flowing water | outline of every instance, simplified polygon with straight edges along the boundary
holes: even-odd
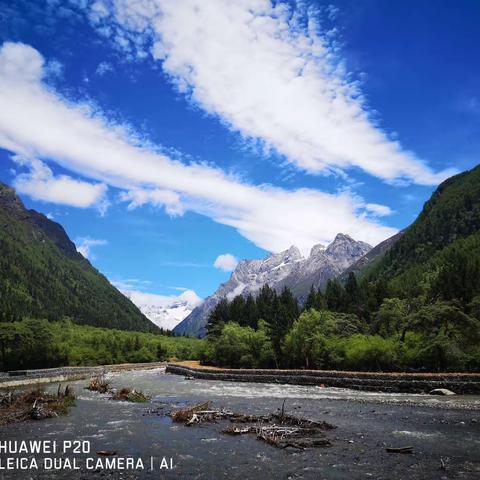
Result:
[[[289,478],[344,479],[368,478],[383,479],[475,479],[480,477],[480,396],[433,397],[426,395],[370,393],[341,389],[306,386],[227,382],[204,380],[187,380],[180,376],[168,375],[159,370],[121,372],[111,376],[113,387],[127,386],[142,390],[152,398],[151,403],[139,404],[111,401],[108,396],[85,390],[87,381],[73,382],[77,395],[76,405],[68,416],[0,428],[0,440],[26,440],[89,441],[91,446],[91,453],[58,456],[64,458],[79,457],[80,470],[31,470],[17,471],[0,469],[0,478],[79,478],[116,478],[275,479]],[[188,427],[174,423],[164,414],[173,409],[211,399],[214,406],[238,412],[261,415],[277,411],[285,399],[285,409],[289,413],[314,420],[324,420],[338,427],[326,433],[332,447],[303,450],[277,449],[249,435],[229,436],[221,433],[222,423]],[[86,457],[102,458],[95,453],[101,450],[116,451],[116,457],[131,457],[142,460],[144,467],[131,470],[85,469]],[[413,454],[386,453],[385,446],[413,446]]]

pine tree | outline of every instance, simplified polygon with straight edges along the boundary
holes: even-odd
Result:
[[[343,306],[346,312],[356,313],[360,313],[362,311],[361,298],[361,292],[354,272],[350,272],[347,279],[345,283],[345,289],[344,304]]]
[[[213,337],[218,337],[221,333],[222,328],[229,320],[230,311],[229,306],[227,299],[223,298],[214,308],[211,312],[208,318],[206,329],[207,329],[207,335]]]
[[[266,283],[261,289],[256,299],[256,305],[258,314],[258,318],[267,321],[273,317],[274,313],[274,306],[277,295],[275,291]]]
[[[336,279],[332,280],[328,280],[325,292],[326,305],[329,310],[338,311],[342,311],[344,304],[344,298],[345,294],[344,289],[340,282]]]
[[[267,333],[272,345],[277,367],[282,366],[282,350],[283,340],[297,318],[298,318],[299,312],[298,302],[289,289],[285,287],[280,296],[274,295],[272,313],[270,317],[265,319],[267,326]]]
[[[287,330],[292,326],[294,321],[298,318],[299,314],[299,308],[297,299],[293,295],[290,289],[285,286],[279,298],[280,304],[285,310],[285,326]]]
[[[245,319],[245,298],[241,295],[237,295],[229,304],[229,308],[228,321],[237,323],[241,326],[247,326]]]
[[[245,325],[257,330],[258,326],[258,319],[259,321],[258,311],[255,299],[250,293],[245,300],[244,317]]]
[[[308,296],[304,305],[304,310],[316,309],[317,297],[317,292],[314,286],[312,285]]]

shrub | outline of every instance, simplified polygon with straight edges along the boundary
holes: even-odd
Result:
[[[345,367],[355,370],[361,370],[384,371],[395,370],[398,363],[398,356],[394,339],[385,339],[379,336],[354,335],[347,340],[345,344],[345,354],[344,363]]]

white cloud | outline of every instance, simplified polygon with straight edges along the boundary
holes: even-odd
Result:
[[[230,253],[225,253],[227,254],[222,254],[217,257],[214,263],[215,267],[222,270],[226,272],[233,271],[237,265],[238,263],[238,259]]]
[[[143,280],[132,278],[126,278],[128,279],[120,278],[116,278],[114,279],[109,279],[110,283],[118,289],[122,291],[129,291],[133,290],[142,291],[150,286],[151,286],[151,282],[147,280]]]
[[[373,215],[376,216],[387,216],[392,214],[393,212],[390,207],[384,205],[373,203],[367,203],[365,207],[365,209]]]
[[[179,195],[175,192],[161,189],[148,190],[136,188],[132,190],[123,192],[120,195],[120,200],[129,202],[128,209],[132,210],[148,203],[157,207],[164,207],[166,212],[171,216],[176,216],[183,215],[185,210]]]
[[[78,180],[66,175],[55,176],[50,168],[41,161],[35,158],[28,158],[21,155],[15,155],[11,158],[18,164],[29,168],[29,172],[20,174],[16,176],[13,182],[14,186],[19,193],[25,194],[36,200],[71,206],[81,208],[96,206],[103,215],[108,205],[106,198],[107,186],[99,183],[95,184]]]
[[[47,73],[50,77],[57,78],[62,78],[64,74],[64,68],[63,64],[56,60],[51,60],[46,64],[45,69]]]
[[[273,148],[299,167],[310,172],[339,171],[357,167],[388,182],[405,181],[432,186],[452,174],[454,170],[436,173],[424,162],[385,132],[372,117],[358,84],[345,69],[331,31],[322,30],[313,11],[306,12],[300,1],[291,9],[285,3],[266,0],[247,0],[236,2],[225,0],[153,0],[146,2],[127,0],[98,0],[90,10],[90,17],[94,25],[130,55],[136,50],[141,58],[148,47],[152,56],[162,64],[164,71],[182,93],[207,112],[215,115],[230,128],[248,139],[261,142],[267,148]],[[331,20],[336,11],[326,9]]]
[[[2,47],[1,52],[1,77],[13,81],[20,78],[23,84],[34,83],[40,80],[44,74],[45,62],[41,54],[36,50],[24,44],[18,43],[5,42]]]
[[[26,158],[48,159],[71,171],[98,182],[124,190],[133,207],[142,197],[130,192],[150,192],[149,201],[165,204],[170,213],[189,210],[208,216],[217,222],[234,227],[242,235],[260,247],[273,252],[283,250],[294,244],[306,253],[316,243],[329,243],[339,231],[348,234],[354,238],[375,244],[395,233],[395,230],[365,217],[364,202],[348,192],[333,194],[311,189],[287,190],[267,185],[255,186],[228,175],[219,169],[198,163],[185,164],[159,152],[159,148],[140,141],[138,137],[122,126],[108,121],[98,108],[94,109],[84,104],[72,104],[41,82],[43,59],[35,49],[23,44],[4,43],[0,53],[0,146]],[[155,191],[175,192],[178,197],[161,195]]]
[[[105,61],[103,61],[98,64],[98,65],[95,72],[97,75],[102,76],[109,72],[113,72],[113,68],[111,64]]]
[[[86,236],[88,237],[80,237],[76,239],[74,243],[76,244],[77,250],[80,253],[86,258],[91,260],[96,258],[92,254],[92,247],[101,246],[107,245],[109,243],[105,240],[101,239],[96,239]]]

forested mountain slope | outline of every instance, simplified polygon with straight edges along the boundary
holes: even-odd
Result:
[[[414,223],[406,229],[403,234],[385,254],[383,258],[365,271],[369,278],[388,282],[395,293],[409,296],[427,293],[432,297],[441,297],[445,299],[460,299],[467,302],[480,292],[480,165],[473,169],[450,178],[443,182],[433,194]]]
[[[121,293],[77,251],[73,242],[69,239],[62,226],[33,210],[27,210],[12,188],[0,182],[0,320],[11,321],[26,317],[45,318],[51,320],[59,320],[69,316],[75,323],[118,329],[144,331],[158,331],[157,327],[144,316],[134,304]]]

